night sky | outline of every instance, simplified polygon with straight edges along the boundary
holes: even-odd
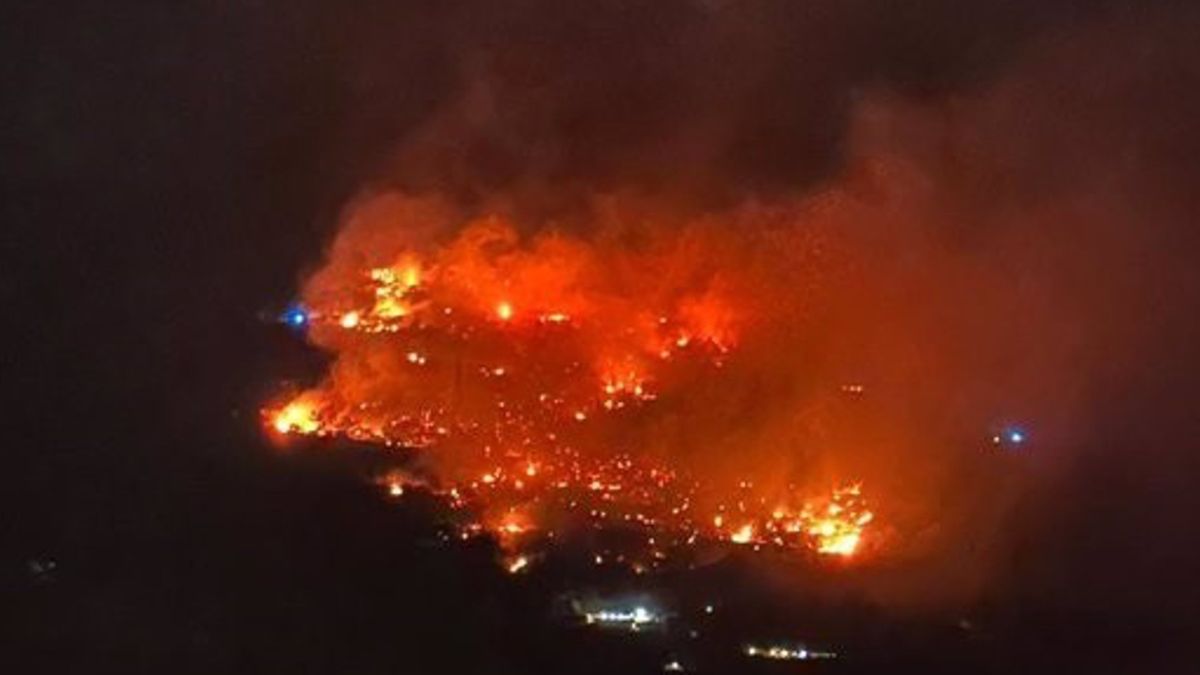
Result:
[[[735,563],[667,584],[682,598],[721,588],[733,627],[822,621],[859,652],[828,672],[1192,671],[1200,562],[1199,356],[1200,14],[1186,2],[789,2],[718,0],[639,2],[260,2],[27,4],[4,8],[3,223],[0,275],[6,334],[0,372],[6,433],[3,527],[4,657],[22,664],[16,672],[244,672],[431,673],[658,672],[664,651],[652,641],[613,640],[567,629],[552,607],[572,576],[568,566],[513,580],[496,568],[486,544],[455,549],[436,546],[421,508],[396,509],[361,480],[362,453],[280,452],[264,440],[258,409],[284,379],[314,377],[323,358],[270,319],[319,265],[346,204],[366,185],[447,195],[465,205],[505,196],[518,214],[565,214],[598,191],[652,196],[667,208],[695,213],[804,194],[841,175],[858,146],[862,111],[899,98],[917,109],[902,148],[953,185],[962,215],[1048,203],[1105,214],[1090,226],[1048,217],[1016,230],[973,217],[949,218],[927,235],[956,248],[994,240],[1043,242],[1082,323],[1072,364],[1088,392],[1044,479],[1032,481],[1006,514],[994,579],[971,601],[909,613],[855,594],[788,605]],[[713,656],[706,672],[747,672],[745,663]]]

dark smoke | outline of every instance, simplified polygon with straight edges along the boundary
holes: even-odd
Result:
[[[740,201],[748,194],[784,195],[823,179],[840,166],[850,117],[862,93],[880,86],[932,98],[986,84],[1031,39],[1090,12],[1054,3],[930,2],[881,5],[867,2],[737,2],[575,3],[529,2],[500,6],[484,3],[457,4],[438,11],[391,16],[368,13],[347,28],[352,93],[348,127],[369,128],[380,118],[420,119],[380,131],[382,174],[410,189],[450,191],[466,199],[500,191],[507,195],[540,192],[532,201],[545,210],[548,190],[563,204],[599,192],[630,189],[679,200],[693,208]]]

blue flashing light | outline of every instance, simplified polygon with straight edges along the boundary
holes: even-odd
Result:
[[[301,305],[293,305],[286,310],[281,316],[282,322],[293,328],[303,328],[308,322],[309,317],[307,312]]]
[[[991,437],[991,441],[994,445],[999,446],[1003,445],[1011,448],[1022,445],[1028,441],[1028,435],[1022,428],[1015,426],[1009,426],[995,431]]]

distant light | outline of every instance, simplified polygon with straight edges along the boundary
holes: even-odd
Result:
[[[303,328],[308,322],[309,316],[305,308],[300,305],[292,305],[280,317],[282,322],[291,327],[296,328]]]
[[[747,656],[774,660],[819,660],[836,659],[838,655],[834,652],[820,651],[811,650],[803,646],[777,645],[746,645],[743,651]]]
[[[705,606],[704,610],[706,614],[713,614],[715,610],[715,607],[711,604],[709,604]]]
[[[502,301],[496,305],[496,314],[499,319],[503,321],[509,321],[513,316],[513,307],[508,301]]]
[[[616,609],[602,610],[594,612],[583,612],[583,617],[588,624],[596,624],[613,627],[623,627],[636,631],[647,625],[661,623],[664,618],[646,607],[638,606],[627,610]]]
[[[683,672],[684,668],[681,663],[677,660],[673,660],[668,662],[663,666],[663,670],[667,672]]]
[[[997,445],[1018,446],[1028,441],[1029,437],[1026,431],[1020,427],[1010,426],[1002,429],[992,435],[991,440],[992,444]]]
[[[358,312],[354,312],[352,311],[342,315],[342,316],[339,322],[342,327],[346,329],[352,329],[358,326],[360,322],[360,316]]]

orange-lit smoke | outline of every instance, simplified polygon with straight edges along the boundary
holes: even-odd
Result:
[[[383,189],[352,202],[324,265],[305,284],[302,300],[310,311],[309,339],[333,357],[322,382],[267,411],[269,425],[284,434],[329,436],[420,449],[424,474],[414,479],[469,516],[463,533],[492,532],[504,545],[521,550],[579,527],[639,531],[646,546],[634,564],[649,567],[680,549],[715,541],[746,549],[784,550],[868,560],[923,561],[933,586],[977,585],[995,560],[1007,512],[1024,481],[1066,464],[1064,453],[1046,450],[1007,456],[989,441],[1007,419],[1033,424],[1035,439],[1069,438],[1080,430],[1092,376],[1124,366],[1140,327],[1109,308],[1130,306],[1135,284],[1106,265],[1144,248],[1115,197],[1107,201],[1082,180],[1078,198],[1036,192],[1026,201],[989,189],[1018,134],[1001,115],[1008,92],[1001,90],[943,114],[891,96],[867,100],[856,113],[843,170],[826,184],[783,198],[690,210],[634,193],[596,194],[584,205],[547,214],[528,207],[538,191],[474,202]],[[962,163],[933,150],[956,142],[995,157]],[[1091,242],[1088,256],[1077,255],[1081,237]],[[621,558],[603,549],[597,560]]]
[[[731,215],[747,226],[739,233],[723,218],[647,225],[648,212],[596,215],[590,236],[553,228],[525,237],[510,218],[494,215],[462,219],[444,203],[385,194],[360,203],[352,212],[327,264],[305,287],[312,341],[336,356],[323,383],[266,412],[278,433],[344,437],[382,445],[421,449],[434,470],[426,486],[477,517],[463,532],[490,531],[508,548],[576,521],[642,531],[648,544],[636,566],[653,567],[673,549],[712,540],[846,557],[860,551],[875,514],[866,508],[854,466],[811,461],[822,452],[813,422],[803,415],[814,399],[843,397],[840,390],[801,394],[807,379],[792,343],[805,323],[811,293],[839,263],[818,231],[797,227],[794,214],[768,210]],[[408,237],[414,228],[447,233],[422,240]],[[403,495],[403,480],[387,480],[389,493]]]
[[[1142,104],[1196,42],[1155,23],[1134,32],[1124,21],[1040,43],[966,91],[913,97],[873,86],[879,71],[816,98],[790,76],[840,61],[799,50],[795,68],[748,56],[714,72],[710,58],[679,72],[701,88],[662,88],[671,104],[647,117],[608,107],[646,61],[634,58],[591,96],[578,97],[576,62],[497,46],[494,63],[465,72],[459,89],[396,149],[396,164],[347,208],[326,260],[304,285],[312,342],[331,356],[328,372],[310,389],[267,409],[268,428],[289,435],[324,435],[420,449],[420,470],[392,475],[383,484],[389,492],[434,491],[465,514],[464,534],[492,531],[526,567],[539,558],[527,548],[540,538],[564,537],[571,521],[641,533],[648,563],[681,547],[719,540],[733,550],[785,550],[881,562],[925,577],[915,597],[975,585],[1012,559],[1004,545],[1019,519],[1046,528],[1070,494],[1012,509],[1028,483],[1063,476],[1092,431],[1094,396],[1124,399],[1126,383],[1183,310],[1195,267],[1179,253],[1194,205],[1176,137],[1188,108]],[[1031,439],[1016,453],[990,441],[1008,421],[1020,423]],[[750,24],[791,47],[795,33],[767,15]],[[844,49],[856,64],[864,45],[853,40],[814,41]],[[1177,51],[1144,49],[1167,35]],[[1170,111],[1172,123],[1161,124],[1145,111]],[[622,554],[597,550],[604,564]]]

